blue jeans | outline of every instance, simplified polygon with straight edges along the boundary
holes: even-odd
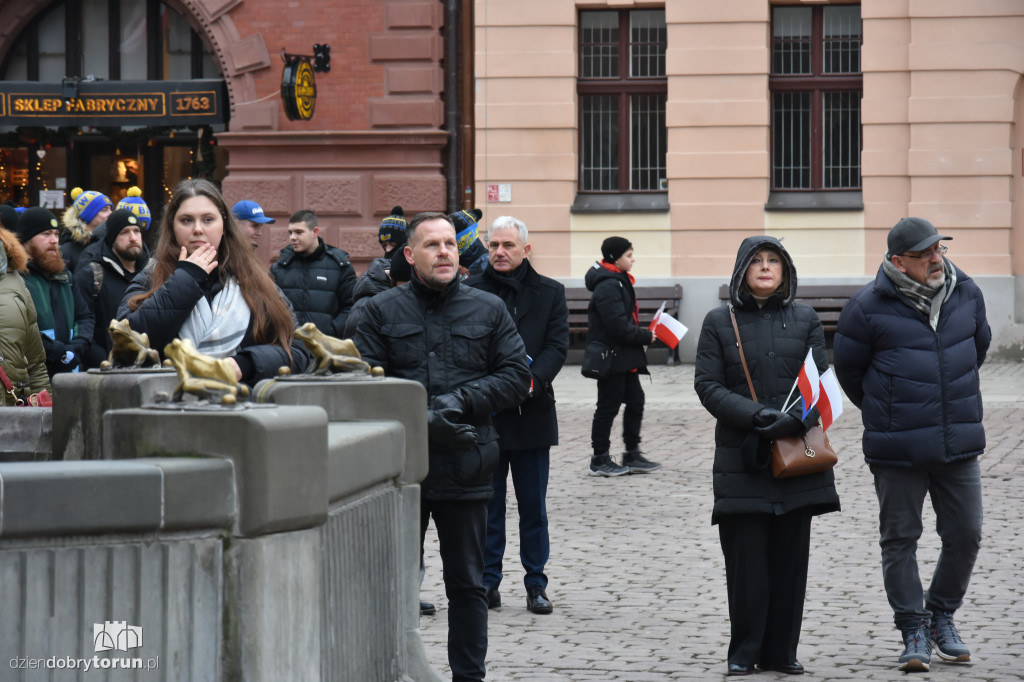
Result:
[[[421,498],[421,551],[430,516],[433,516],[438,537],[445,589],[449,604],[448,623],[448,655],[453,682],[478,682],[484,680],[487,645],[488,610],[485,590],[483,586],[483,560],[482,551],[486,530],[486,500],[458,501],[441,501]]]
[[[487,521],[487,538],[484,553],[484,585],[490,589],[497,589],[502,579],[502,560],[506,545],[506,513],[507,479],[510,469],[519,512],[520,558],[525,571],[524,583],[527,589],[537,586],[544,589],[548,583],[544,568],[549,557],[549,542],[546,498],[549,470],[550,448],[519,450],[501,450],[499,462],[493,478],[494,494],[489,503]]]
[[[880,509],[879,522],[884,584],[897,628],[901,629],[930,618],[934,609],[952,612],[961,607],[980,547],[983,512],[980,469],[977,457],[962,461],[919,468],[871,466]],[[918,542],[923,530],[922,512],[925,494],[930,495],[936,518],[936,530],[941,540],[941,549],[929,588],[924,592],[916,557]]]

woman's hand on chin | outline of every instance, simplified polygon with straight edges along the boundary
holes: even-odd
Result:
[[[187,252],[187,247],[182,245],[179,257],[179,261],[186,261],[199,266],[208,274],[212,272],[218,265],[216,248],[206,242],[197,247],[195,251],[190,255]]]

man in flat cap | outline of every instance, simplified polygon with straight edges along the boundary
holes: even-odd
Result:
[[[880,508],[879,521],[884,586],[905,646],[897,667],[904,671],[929,671],[933,646],[938,656],[949,662],[971,661],[970,652],[957,631],[952,615],[962,604],[980,546],[982,519],[982,494],[978,457],[985,447],[979,372],[992,338],[982,293],[976,283],[946,257],[945,237],[926,219],[910,217],[901,219],[888,233],[888,250],[874,281],[852,296],[839,318],[834,348],[835,369],[843,390],[862,413],[864,455],[872,474]],[[942,547],[929,587],[925,590],[918,572],[916,548],[923,529],[922,513],[925,496],[930,495]]]

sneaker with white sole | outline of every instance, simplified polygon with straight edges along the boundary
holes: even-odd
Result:
[[[928,672],[930,668],[931,654],[928,620],[923,620],[902,630],[905,647],[904,651],[900,657],[898,669],[907,672]]]
[[[616,464],[607,452],[601,455],[592,456],[589,471],[589,476],[595,476],[614,477],[628,474],[630,471],[629,467]]]
[[[653,462],[646,459],[639,450],[628,450],[623,453],[622,465],[628,468],[630,474],[643,473],[649,473],[657,470],[661,468],[661,463]]]
[[[953,619],[953,612],[934,610],[929,631],[930,639],[937,653],[943,660],[951,662],[967,662],[971,660],[970,651],[961,639]]]

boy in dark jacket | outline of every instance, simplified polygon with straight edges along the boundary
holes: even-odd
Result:
[[[982,293],[973,280],[943,256],[948,248],[939,243],[952,237],[940,235],[930,221],[910,216],[899,221],[887,235],[888,250],[874,281],[855,294],[844,308],[838,322],[834,350],[836,375],[845,393],[861,411],[864,428],[863,450],[873,475],[878,499],[884,585],[906,648],[898,661],[900,671],[929,671],[932,643],[940,657],[948,661],[970,661],[970,653],[954,625],[953,613],[961,606],[980,546],[982,518],[981,480],[978,459],[985,446],[979,370],[992,340]],[[942,548],[929,588],[925,593],[917,569],[916,550],[922,531],[922,511],[925,494],[930,495]]]
[[[589,475],[610,477],[631,473],[649,473],[662,465],[645,459],[639,449],[640,433],[645,397],[639,378],[640,373],[648,373],[645,347],[654,341],[653,331],[639,325],[639,311],[633,286],[635,279],[630,272],[635,261],[632,244],[624,238],[613,235],[602,242],[602,261],[595,263],[585,276],[586,287],[593,292],[588,312],[588,348],[595,340],[613,353],[610,375],[598,379],[598,398],[592,425],[592,444],[593,452]],[[610,455],[610,431],[621,404],[625,404],[623,419],[623,437],[625,448],[622,465],[616,464]]]

